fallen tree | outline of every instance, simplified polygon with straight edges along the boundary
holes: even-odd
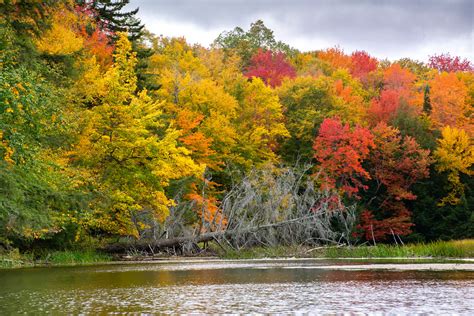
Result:
[[[318,217],[315,215],[304,218],[299,218],[281,222],[254,227],[243,230],[229,230],[214,232],[210,232],[195,236],[186,236],[154,240],[152,239],[139,239],[131,241],[127,241],[111,244],[105,247],[104,250],[111,253],[117,253],[129,250],[131,249],[139,251],[149,251],[154,252],[164,248],[181,246],[185,244],[196,244],[204,242],[208,242],[214,240],[218,242],[224,239],[231,239],[239,234],[257,233],[261,230],[270,229],[292,224],[309,219]],[[334,242],[336,241],[322,238],[318,238],[322,242]]]
[[[354,207],[345,207],[338,196],[327,192],[321,192],[315,187],[314,178],[307,176],[308,167],[297,170],[288,168],[284,169],[265,169],[252,172],[229,191],[223,199],[219,210],[223,216],[215,217],[213,222],[205,222],[200,231],[185,230],[183,222],[183,209],[190,206],[185,204],[175,206],[171,211],[170,217],[165,224],[162,231],[146,235],[142,239],[124,241],[109,245],[104,250],[108,252],[115,253],[134,251],[155,253],[170,248],[178,248],[182,252],[201,251],[197,244],[205,242],[215,241],[220,245],[224,244],[236,250],[246,247],[260,245],[266,246],[303,244],[310,245],[350,243],[349,237],[355,221]],[[226,218],[225,222],[216,222],[215,218]]]

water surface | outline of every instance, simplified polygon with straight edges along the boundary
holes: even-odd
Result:
[[[389,263],[366,266],[374,262],[354,261],[303,260],[251,260],[220,261],[168,262],[80,267],[35,268],[12,270],[0,270],[0,314],[99,314],[132,312],[141,313],[271,313],[306,312],[315,313],[360,312],[375,312],[393,314],[434,313],[474,315],[474,269],[472,264],[450,264],[431,266],[425,263],[402,267]]]

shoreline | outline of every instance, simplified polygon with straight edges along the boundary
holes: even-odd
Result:
[[[290,269],[294,267],[284,266],[285,262],[314,262],[322,263],[327,261],[329,265],[317,265],[313,266],[299,267],[305,269],[351,270],[378,270],[423,271],[427,270],[440,271],[474,271],[474,258],[444,258],[422,257],[383,257],[347,258],[343,257],[337,258],[292,257],[279,257],[257,258],[246,259],[240,258],[233,259],[216,257],[183,257],[169,256],[171,257],[148,258],[129,260],[116,260],[99,262],[83,263],[66,263],[62,264],[50,263],[34,263],[21,266],[11,267],[2,267],[0,270],[12,270],[28,268],[45,268],[68,267],[84,267],[110,265],[151,265],[155,264],[159,265],[190,264],[238,264],[274,264],[281,263],[280,268],[285,268]],[[341,263],[334,266],[334,261]],[[355,262],[362,262],[359,264],[352,264]],[[345,265],[344,261],[349,261]]]
[[[474,263],[474,239],[468,240],[446,241],[438,241],[429,243],[409,244],[401,246],[397,245],[357,246],[333,246],[311,247],[303,245],[276,246],[270,247],[256,247],[240,249],[223,248],[211,243],[205,249],[193,254],[172,254],[163,252],[154,254],[146,253],[135,254],[127,253],[109,253],[96,249],[43,250],[41,254],[30,252],[22,253],[17,249],[0,255],[0,269],[10,269],[26,267],[86,266],[104,264],[148,263],[211,262],[230,262],[238,260],[249,260],[249,262],[280,261],[290,260],[297,261],[312,260],[320,262],[327,261],[336,261],[340,262],[347,261],[358,262],[362,261],[392,263],[448,263]]]
[[[226,259],[215,257],[196,258],[190,257],[171,258],[171,257],[152,260],[129,260],[74,264],[43,264],[41,263],[32,265],[8,268],[0,268],[0,270],[14,270],[30,268],[56,268],[106,266],[135,266],[139,265],[148,266],[156,265],[163,266],[164,270],[199,270],[203,269],[207,270],[248,268],[265,269],[275,268],[288,269],[327,270],[356,271],[367,271],[371,270],[388,271],[463,271],[474,272],[474,258],[296,258],[292,257],[270,258],[238,259]],[[306,265],[293,265],[299,262]],[[317,263],[313,265],[307,265],[312,262]]]

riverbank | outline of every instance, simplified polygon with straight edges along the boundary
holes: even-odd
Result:
[[[213,259],[228,259],[303,258],[338,259],[348,258],[391,259],[401,260],[406,259],[455,259],[474,258],[474,238],[469,240],[447,241],[441,241],[426,243],[399,245],[386,245],[380,244],[376,246],[322,246],[318,247],[296,246],[256,247],[238,250],[232,249],[224,249],[211,244],[210,249],[196,256],[202,260]],[[36,256],[30,253],[20,254],[17,249],[0,255],[0,268],[15,268],[39,266],[66,266],[99,264],[120,261],[130,261],[137,262],[141,261],[172,260],[186,258],[160,254],[152,256],[113,256],[93,250],[70,250],[46,252],[40,256]]]
[[[86,265],[96,264],[113,261],[113,257],[107,254],[100,253],[95,250],[69,250],[46,252],[40,255],[36,255],[32,253],[20,253],[17,248],[7,253],[0,254],[0,268],[16,268],[42,266],[63,266]]]
[[[428,243],[424,243],[401,245],[388,245],[380,244],[376,246],[334,246],[314,247],[296,246],[258,247],[236,251],[237,250],[231,250],[221,253],[221,257],[231,259],[273,258],[282,257],[293,257],[300,258],[304,257],[311,258],[408,258],[415,258],[419,257],[428,258],[474,258],[474,239],[467,240],[447,241],[439,241]]]

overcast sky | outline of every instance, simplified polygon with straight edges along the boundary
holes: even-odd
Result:
[[[267,27],[273,30],[277,40],[281,40],[302,51],[322,49],[338,45],[348,53],[357,50],[365,50],[376,57],[394,59],[405,57],[426,61],[429,54],[447,52],[473,60],[474,52],[473,48],[474,36],[473,26],[474,0],[273,0],[131,0],[128,8],[140,7],[138,15],[150,31],[158,35],[173,36],[184,36],[189,43],[199,43],[207,47],[223,30],[230,30],[237,26],[247,30],[251,22],[262,19]]]

